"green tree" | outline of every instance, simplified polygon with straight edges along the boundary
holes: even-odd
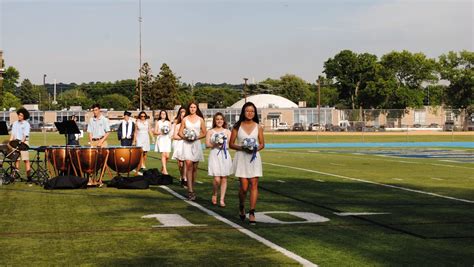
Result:
[[[154,81],[153,74],[152,76],[151,68],[146,61],[142,66],[140,70],[140,76],[137,83],[136,88],[136,93],[133,99],[133,106],[138,107],[140,106],[140,84],[142,88],[142,98],[143,108],[148,107],[152,108],[157,99],[155,94],[153,85]]]
[[[458,53],[451,51],[447,54],[444,54],[439,57],[439,71],[441,79],[449,81],[449,84],[446,89],[446,104],[455,109],[465,109],[474,104],[474,72],[473,68],[474,64],[474,52],[464,50]]]
[[[178,89],[177,96],[178,104],[183,105],[185,105],[193,100],[193,90],[191,85],[184,83],[182,85],[181,83]]]
[[[129,108],[131,103],[131,101],[126,97],[120,94],[111,94],[103,96],[97,102],[104,108],[118,110],[125,110]]]
[[[178,91],[178,86],[179,84],[178,79],[166,63],[163,63],[160,69],[160,73],[156,78],[153,84],[154,102],[149,106],[153,109],[173,109],[175,105],[179,104],[177,99]]]
[[[16,94],[20,99],[23,105],[24,104],[33,104],[38,102],[39,96],[36,94],[34,94],[33,85],[29,80],[30,79],[24,79],[21,84],[16,93]]]
[[[380,63],[382,67],[380,73],[389,88],[389,94],[385,106],[387,108],[404,109],[408,107],[419,107],[423,105],[423,100],[425,95],[425,91],[421,84],[426,83],[432,83],[437,81],[435,70],[436,65],[434,60],[428,58],[422,53],[411,53],[405,50],[401,52],[394,51],[382,56]]]
[[[207,103],[209,108],[224,108],[230,106],[239,100],[240,95],[238,91],[232,89],[225,88],[202,87],[193,91],[193,99],[200,103]]]
[[[340,52],[333,58],[328,59],[324,64],[324,72],[328,79],[335,79],[336,83],[335,84],[338,90],[340,99],[342,104],[353,109],[360,107],[361,102],[367,102],[360,99],[359,93],[365,89],[369,81],[374,81],[376,71],[377,57],[374,55],[366,53],[361,54],[357,54],[349,50],[344,50]]]
[[[14,108],[18,108],[21,107],[21,103],[20,99],[13,94],[9,92],[5,92],[2,99],[1,106],[2,109],[7,109],[7,110],[12,107]]]
[[[299,101],[304,101],[309,99],[310,91],[310,87],[308,83],[299,77],[295,75],[289,74],[280,77],[280,86],[277,94],[290,100],[296,103]]]
[[[81,106],[84,108],[89,108],[95,101],[91,98],[90,98],[81,90],[77,89],[73,89],[59,94],[57,98],[59,107],[66,108],[72,106]]]
[[[474,52],[464,50],[458,53],[451,51],[448,54],[444,54],[439,57],[439,72],[442,79],[449,81],[449,85],[446,87],[445,96],[446,105],[451,107],[457,114],[464,113],[464,126],[467,127],[467,120],[469,119],[470,115],[474,113],[474,72],[473,68],[474,64]]]
[[[3,83],[4,92],[6,92],[15,93],[17,85],[18,85],[20,75],[18,70],[11,66],[9,66],[5,71],[3,75],[4,78]]]

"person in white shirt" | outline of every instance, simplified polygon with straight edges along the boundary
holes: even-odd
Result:
[[[107,147],[107,138],[110,134],[110,130],[109,123],[107,118],[101,114],[100,105],[95,103],[92,107],[94,117],[90,118],[89,123],[87,129],[88,134],[89,132],[89,142],[91,146],[96,147]]]
[[[119,126],[118,130],[117,131],[118,139],[120,140],[121,146],[132,146],[135,132],[135,124],[130,117],[132,115],[130,111],[125,111],[124,114],[124,118]]]
[[[30,125],[28,121],[30,115],[28,111],[24,108],[17,109],[18,120],[13,123],[11,132],[10,141],[17,140],[24,143],[28,145],[30,132]],[[30,174],[31,170],[31,167],[29,159],[29,151],[21,151],[21,160],[23,160],[25,164],[25,167],[28,180],[29,182],[31,179]],[[16,163],[16,168],[19,169],[19,160]]]

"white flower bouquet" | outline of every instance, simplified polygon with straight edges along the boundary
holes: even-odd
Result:
[[[223,133],[216,133],[212,135],[211,139],[211,143],[218,145],[222,145],[226,142],[227,138],[227,136]]]
[[[195,141],[197,138],[197,133],[194,131],[196,130],[185,128],[183,132],[186,140],[189,141]]]
[[[161,130],[162,134],[166,135],[167,134],[170,132],[170,127],[167,125],[163,125],[161,128]]]
[[[250,153],[257,150],[258,146],[255,138],[245,138],[242,145],[243,149]]]

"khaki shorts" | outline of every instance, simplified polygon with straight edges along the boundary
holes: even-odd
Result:
[[[29,151],[21,151],[20,154],[22,156],[18,159],[19,161],[21,157],[21,159],[21,160],[25,161],[29,161]],[[29,145],[29,142],[27,141],[24,142],[28,145]]]

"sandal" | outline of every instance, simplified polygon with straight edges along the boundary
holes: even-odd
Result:
[[[221,200],[219,206],[219,207],[223,207],[221,208],[225,207],[226,207],[226,206],[225,202]]]
[[[213,205],[217,205],[217,195],[212,195],[211,201]]]
[[[241,221],[244,222],[246,217],[244,205],[242,204],[240,204],[239,207],[239,216]]]
[[[255,209],[250,209],[249,212],[249,224],[252,225],[256,225],[255,214]],[[254,220],[250,220],[250,216],[253,216],[254,218]]]
[[[197,200],[196,199],[196,195],[195,192],[188,192],[188,200],[193,201]]]

